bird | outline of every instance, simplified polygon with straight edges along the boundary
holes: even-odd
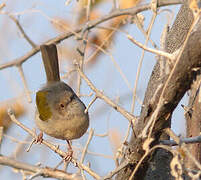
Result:
[[[85,134],[89,126],[89,117],[88,112],[85,112],[86,107],[84,103],[80,99],[69,85],[60,80],[59,66],[58,59],[57,48],[55,44],[46,45],[45,44],[40,46],[41,53],[44,66],[45,68],[47,82],[41,89],[36,92],[36,106],[35,121],[36,125],[40,130],[41,132],[38,137],[38,141],[42,141],[43,133],[55,138],[59,139],[66,140],[68,147],[68,151],[65,159],[68,160],[72,159],[73,151],[69,140],[77,139]]]

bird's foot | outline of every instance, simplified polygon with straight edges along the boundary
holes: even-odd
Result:
[[[65,157],[63,158],[65,162],[70,162],[72,160],[73,156],[73,150],[71,144],[69,140],[66,140],[67,144],[67,146],[68,152],[67,152]]]
[[[42,144],[43,138],[43,132],[40,132],[36,139],[35,140],[36,145],[37,143]]]
[[[66,162],[70,162],[72,160],[73,156],[73,150],[71,149],[69,149],[68,152],[67,152],[65,157],[63,157],[63,160]]]
[[[29,152],[33,144],[41,143],[39,144],[41,144],[43,140],[43,134],[41,131],[40,134],[35,136],[37,137],[33,139],[28,148],[26,151]]]

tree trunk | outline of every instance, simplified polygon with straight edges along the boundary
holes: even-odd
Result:
[[[134,159],[133,163],[119,172],[116,177],[116,180],[129,179],[133,170],[143,154],[142,145],[145,139],[140,139],[138,135],[140,134],[146,125],[149,121],[153,113],[156,109],[160,98],[162,97],[165,101],[165,102],[161,107],[157,117],[156,123],[152,132],[152,136],[155,140],[152,145],[158,144],[161,139],[167,139],[168,137],[163,133],[163,129],[171,126],[171,116],[174,110],[186,92],[190,87],[194,77],[195,73],[193,73],[193,67],[200,67],[201,63],[200,52],[199,47],[201,50],[201,38],[195,39],[201,34],[198,30],[197,34],[191,33],[183,52],[176,64],[175,65],[176,61],[169,65],[169,69],[172,70],[169,74],[165,73],[161,74],[160,63],[158,60],[152,72],[145,95],[142,109],[138,124],[133,126],[137,126],[137,138],[131,137],[129,148],[130,148],[129,152],[132,152],[129,158]],[[169,166],[172,156],[171,154],[166,151],[162,149],[156,151],[156,152],[151,154],[141,165],[137,173],[134,177],[134,179],[172,179]],[[173,25],[167,35],[165,46],[166,52],[172,53],[179,49],[183,45],[186,38],[188,32],[192,24],[193,20],[193,15],[186,2],[180,9],[179,13],[178,13]],[[165,58],[163,58],[165,62],[167,69],[168,64],[168,60]],[[165,91],[163,88],[166,83]],[[122,159],[122,163],[123,161],[126,159]]]

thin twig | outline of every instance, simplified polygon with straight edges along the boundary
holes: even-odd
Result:
[[[187,156],[192,160],[197,167],[198,168],[201,170],[201,165],[198,161],[190,152],[186,146],[184,142],[181,142],[179,137],[177,137],[175,133],[169,128],[165,129],[165,132],[178,144],[180,144],[180,146],[184,151]]]
[[[109,172],[109,174],[103,177],[103,180],[107,180],[110,179],[116,174],[130,164],[129,163],[126,159],[125,161],[121,163],[118,167],[113,170],[114,171]]]
[[[113,0],[113,5],[112,9],[115,10],[120,7],[117,6],[119,5],[118,4],[117,0]]]
[[[103,17],[97,19],[89,22],[88,30],[89,30],[96,26],[113,18],[118,17],[124,15],[133,15],[143,11],[145,11],[151,8],[150,3],[146,4],[137,6],[132,8],[126,9],[117,10],[108,15],[103,16]],[[21,57],[0,65],[0,70],[3,69],[15,66],[23,63],[31,57],[40,51],[40,47],[39,45]],[[81,32],[84,26],[83,27],[75,29],[73,32],[68,32],[58,36],[43,43],[46,44],[50,44],[54,43],[57,44],[64,40],[73,36],[77,33]],[[181,4],[183,3],[183,0],[161,0],[159,4],[158,2],[158,7],[166,6],[170,5]]]
[[[26,171],[33,173],[39,173],[40,171],[40,175],[44,177],[50,177],[62,180],[71,180],[75,179],[75,174],[69,174],[63,171],[54,169],[47,167],[40,167],[31,165],[27,163],[20,162],[8,157],[4,156],[0,156],[0,163],[1,165],[13,167],[13,168]]]
[[[88,105],[84,112],[87,113],[92,104],[96,101],[97,97],[98,96],[95,96]]]
[[[132,100],[131,111],[132,115],[134,113],[135,103],[137,88],[138,83],[141,70],[142,64],[144,57],[145,52],[143,49],[142,53],[139,63],[137,70],[136,79],[134,84],[133,93]],[[145,45],[146,47],[150,38],[152,28],[156,18],[157,14],[158,13],[154,13],[151,20],[148,30],[148,31],[146,38]]]
[[[3,136],[3,126],[0,126],[0,153],[1,151],[1,147]]]
[[[134,39],[131,35],[128,34],[127,37],[129,40],[141,48],[147,51],[155,54],[161,56],[163,56],[173,61],[175,56],[169,53],[162,51],[146,47],[142,44]]]
[[[151,3],[151,9],[155,14],[157,12],[157,8],[158,0],[151,0],[150,5]]]
[[[12,14],[8,14],[8,16],[11,17],[9,18],[13,20],[13,21],[16,25],[20,31],[22,35],[32,47],[33,49],[37,46],[36,45],[28,36],[25,32],[23,28],[19,22]]]
[[[3,138],[6,138],[12,141],[13,142],[17,143],[20,144],[18,143],[23,144],[28,144],[31,142],[23,140],[19,140],[13,137],[6,134],[2,135],[5,137]],[[28,137],[28,136],[27,135],[27,137]],[[26,138],[25,137],[25,139],[26,139]]]
[[[91,0],[88,0],[86,11],[86,20],[89,21],[90,19],[91,5]]]
[[[89,154],[97,157],[98,156],[103,158],[110,159],[114,160],[114,157],[110,155],[107,155],[99,153],[94,152],[87,150],[88,155]]]
[[[43,174],[41,170],[39,170],[39,171],[35,173],[28,178],[28,180],[32,180],[37,177],[42,176],[42,174]]]
[[[82,154],[80,162],[83,163],[84,161],[85,156],[87,152],[88,147],[92,139],[94,132],[94,130],[92,129],[90,129],[88,138],[87,143],[86,143],[84,148]]]
[[[93,85],[93,84],[87,77],[80,69],[78,66],[76,67],[78,67],[77,70],[82,78],[83,78],[91,89],[95,92],[97,97],[103,100],[117,111],[121,113],[124,117],[130,121],[137,119],[134,117],[136,116],[134,116],[127,111],[123,108],[118,105],[108,97],[105,95]]]
[[[27,82],[25,78],[24,72],[22,66],[23,65],[18,65],[18,67],[17,65],[20,76],[22,78],[23,86],[24,84],[25,93],[27,97],[28,102],[31,103],[32,101],[30,94],[30,91],[29,91]]]
[[[194,136],[196,137],[186,138],[181,138],[180,140],[181,144],[183,142],[186,144],[188,144],[201,143],[201,136]],[[173,140],[161,140],[160,143],[164,145],[169,145],[174,146],[179,145],[178,143]]]
[[[83,71],[84,66],[84,62],[86,54],[86,50],[88,41],[89,30],[88,29],[88,21],[85,26],[86,27],[82,29],[81,34],[81,39],[78,47],[77,50],[79,54],[79,65],[82,71]],[[80,91],[82,80],[79,74],[78,76],[78,81],[77,94],[80,98]]]
[[[27,135],[25,139],[21,141],[19,141],[17,139],[13,138],[11,139],[16,142],[18,141],[18,144],[17,143],[16,147],[12,153],[10,157],[14,157],[14,158],[18,157],[19,159],[19,155],[23,152],[25,145],[26,144],[28,144],[28,141],[26,140],[30,139],[30,135]],[[10,136],[9,138],[11,138]]]
[[[118,29],[113,27],[114,28],[109,28],[113,30],[110,34],[109,32],[109,34],[100,45],[91,44],[93,45],[91,46],[95,46],[93,47],[97,48],[92,54],[86,61],[87,62],[91,61],[91,59],[92,59],[96,56],[99,51],[101,51],[105,54],[109,56],[110,59],[113,63],[115,67],[119,73],[122,78],[125,82],[128,88],[132,91],[132,88],[126,76],[123,72],[121,68],[113,56],[110,52],[107,52],[109,51],[103,48],[103,47],[109,40],[113,35],[116,31],[118,31],[123,32],[119,30]]]
[[[0,6],[0,10],[1,10],[7,5],[5,3],[1,3]]]
[[[34,138],[37,139],[37,136],[34,131],[31,130],[24,125],[16,119],[14,114],[12,110],[10,109],[8,109],[8,114],[12,121],[27,132],[28,133]],[[84,170],[96,179],[100,179],[100,176],[93,171],[88,167],[83,164],[78,162],[74,159],[72,159],[73,163],[77,165],[79,168]],[[50,143],[45,140],[43,140],[42,143],[43,144],[50,148],[52,150],[56,153],[60,155],[61,157],[65,157],[66,155],[66,153],[62,151],[57,147],[59,146],[56,146]]]
[[[88,139],[82,152],[82,154],[80,162],[81,163],[85,162],[84,161],[84,159],[86,155],[88,147],[92,139],[94,132],[93,128],[92,130],[91,128],[89,134]],[[87,178],[85,176],[83,170],[81,170],[82,177],[85,179]]]
[[[67,72],[62,76],[61,75],[61,79],[67,79],[72,73],[76,72],[76,69],[72,68],[74,69],[72,69]]]
[[[134,22],[137,26],[140,31],[142,32],[145,37],[146,39],[148,35],[148,32],[144,30],[142,23],[141,24],[140,20],[138,16],[141,14],[138,14],[134,16]],[[156,44],[151,38],[150,36],[149,39],[149,40],[153,47],[157,49],[157,45]]]

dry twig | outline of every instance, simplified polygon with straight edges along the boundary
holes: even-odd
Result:
[[[25,126],[15,118],[15,116],[11,109],[8,109],[8,114],[13,122],[23,129],[28,133],[35,139],[37,139],[37,136],[34,131],[31,130]],[[100,176],[94,172],[88,167],[83,164],[78,162],[74,159],[71,161],[79,167],[79,168],[84,170],[88,173],[93,177],[96,179],[100,179]],[[43,144],[45,145],[56,153],[60,155],[61,157],[65,157],[66,155],[66,153],[62,151],[57,147],[59,146],[56,146],[50,143],[45,140],[43,140],[42,143]]]

